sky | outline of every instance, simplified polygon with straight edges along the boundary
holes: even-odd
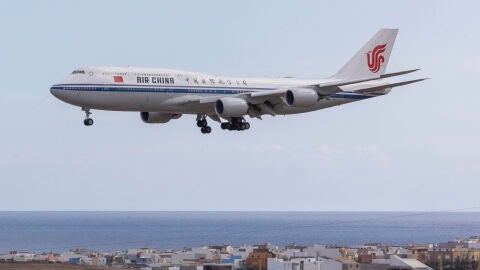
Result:
[[[478,192],[480,188],[480,91],[477,80],[480,73],[480,36],[479,1],[234,1],[4,1],[0,2],[0,70],[2,85],[0,92],[1,131],[0,136],[0,210],[126,210],[363,211],[438,211],[479,207]],[[378,29],[384,27],[400,29],[386,72],[417,68],[422,70],[404,79],[427,77],[431,80],[394,89],[389,95],[305,114],[250,119],[251,129],[243,132],[227,132],[214,125],[211,135],[202,135],[195,125],[195,117],[187,115],[166,124],[149,125],[142,122],[138,113],[93,110],[94,126],[86,128],[83,124],[84,115],[81,109],[56,100],[48,89],[79,66],[132,66],[169,68],[232,76],[322,78],[334,74]]]

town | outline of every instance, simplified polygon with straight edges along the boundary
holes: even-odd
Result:
[[[113,252],[98,252],[85,249],[77,249],[61,253],[46,253],[38,254],[29,252],[11,251],[7,254],[0,255],[0,268],[4,269],[1,264],[29,264],[42,263],[60,265],[78,265],[122,269],[161,270],[388,270],[429,269],[470,269],[480,270],[480,237],[472,236],[466,239],[460,238],[443,243],[411,244],[407,246],[389,246],[378,243],[370,243],[345,247],[330,245],[316,245],[305,246],[293,244],[284,246],[279,246],[270,244],[250,245],[235,247],[229,245],[203,246],[178,250],[160,250],[153,248],[142,248]]]

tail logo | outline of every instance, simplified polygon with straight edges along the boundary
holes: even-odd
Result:
[[[379,45],[375,46],[373,50],[368,52],[367,55],[367,62],[369,70],[373,73],[374,73],[378,72],[381,66],[381,65],[385,60],[384,56],[381,54],[385,52],[386,48],[386,44],[382,44],[384,45]]]

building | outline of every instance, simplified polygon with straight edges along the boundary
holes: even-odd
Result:
[[[267,249],[258,249],[249,254],[245,261],[246,267],[247,270],[263,270],[267,269],[267,262],[268,258],[273,258],[276,256]]]
[[[373,264],[378,264],[389,265],[388,269],[391,270],[433,270],[432,268],[427,265],[426,265],[415,259],[411,258],[402,258],[396,255],[392,255],[388,257],[390,258],[384,259],[373,259],[372,265]]]
[[[286,260],[279,258],[267,258],[267,266],[268,270],[343,270],[343,263],[340,261],[324,257],[312,258],[314,257],[294,258],[290,260]]]
[[[207,263],[203,265],[203,270],[233,270],[233,264],[227,263]]]

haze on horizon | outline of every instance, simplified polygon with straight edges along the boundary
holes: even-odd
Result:
[[[283,2],[273,1],[173,1],[43,1],[0,1],[0,69],[3,85],[0,94],[2,129],[0,144],[0,183],[3,191],[0,197],[0,210],[239,210],[320,211],[432,211],[480,207],[476,193],[480,188],[480,116],[478,77],[480,73],[479,1],[404,1],[400,2],[308,1]],[[238,76],[320,78],[332,75],[379,29],[384,27],[400,28],[387,71],[392,72],[414,68],[422,69],[415,77],[431,77],[427,81],[394,89],[390,95],[306,114],[249,120],[253,128],[245,132],[225,132],[215,125],[211,136],[202,136],[195,126],[194,116],[186,116],[163,125],[147,125],[141,121],[138,113],[94,111],[95,126],[88,128],[83,126],[83,114],[79,108],[62,103],[50,94],[49,88],[77,67],[90,65],[159,67]]]

